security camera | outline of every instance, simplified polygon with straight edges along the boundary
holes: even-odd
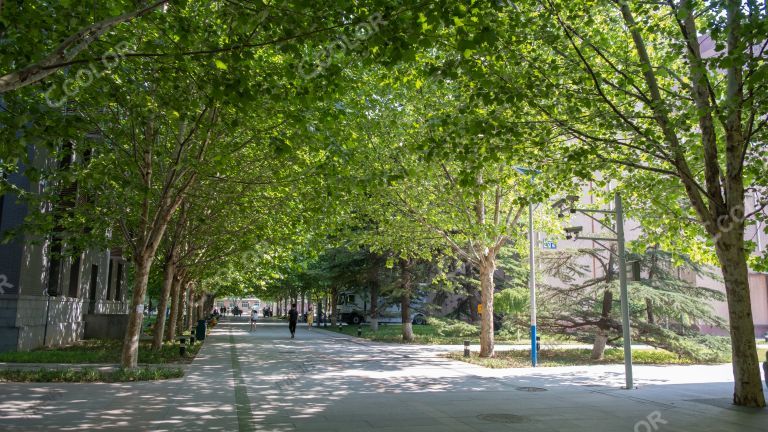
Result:
[[[566,234],[566,239],[570,239],[576,237],[582,232],[583,228],[582,226],[576,226],[572,227],[568,227],[564,229]]]
[[[565,212],[576,213],[576,211],[574,208],[575,203],[579,200],[579,195],[567,195],[566,197],[558,200],[552,204],[552,208],[558,211],[558,217],[563,218]]]

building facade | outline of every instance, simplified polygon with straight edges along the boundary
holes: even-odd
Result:
[[[253,297],[246,298],[221,298],[216,300],[214,307],[218,309],[225,308],[230,313],[236,307],[245,312],[255,309],[261,311],[263,305],[260,299]]]
[[[53,244],[52,236],[42,237],[19,234],[10,243],[0,244],[0,352],[29,350],[44,346],[62,346],[84,338],[89,333],[99,335],[104,333],[103,318],[100,326],[92,325],[89,330],[88,323],[93,317],[116,316],[115,323],[120,323],[129,309],[126,300],[128,266],[119,251],[91,249],[76,255],[65,257],[51,251],[62,246]],[[30,209],[13,194],[0,195],[0,235],[16,229],[22,224]],[[20,188],[34,193],[42,191],[43,184],[28,181],[21,168],[18,173],[9,174],[6,181]]]
[[[749,269],[749,280],[752,311],[756,337],[762,337],[768,333],[768,274]],[[570,214],[569,226],[579,226],[583,228],[581,235],[589,237],[600,237],[606,235],[606,231],[599,223],[580,213]],[[698,274],[681,267],[678,271],[679,277],[696,286],[704,287],[717,290],[725,293],[725,287],[722,281],[714,279],[703,274]],[[764,226],[758,223],[746,227],[744,239],[754,242],[756,247],[754,253],[761,255],[766,252],[768,237]],[[548,249],[601,248],[596,242],[585,239],[575,239],[550,242]],[[642,228],[637,221],[625,220],[625,234],[627,242],[636,239],[642,234]],[[591,273],[590,277],[594,278],[602,276],[602,270],[594,258],[583,257],[580,262]],[[716,314],[728,322],[728,308],[726,302],[714,302],[712,306]],[[755,195],[747,195],[745,201],[746,215],[752,212],[759,206],[759,197]],[[577,207],[592,207],[594,199],[589,188],[585,188]],[[702,333],[717,335],[729,335],[728,329],[702,325],[700,329]],[[559,287],[563,283],[549,276],[546,283]],[[711,273],[717,275],[721,274],[720,268],[711,268]],[[547,244],[546,240],[539,234],[539,245]]]

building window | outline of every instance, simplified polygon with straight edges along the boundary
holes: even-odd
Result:
[[[249,307],[249,302],[245,301],[242,302],[242,306],[244,309],[248,309]]]
[[[50,257],[48,269],[48,286],[47,288],[49,296],[57,296],[61,294],[59,289],[62,265],[61,264],[61,241],[53,235],[50,253]]]
[[[69,297],[73,298],[77,298],[79,294],[80,268],[80,264],[81,260],[80,256],[76,256],[78,257],[73,258],[70,269],[69,288]]]
[[[111,258],[109,261],[108,273],[107,284],[107,297],[106,295],[107,300],[112,300],[113,293],[112,290],[112,284],[113,266],[114,262]]]
[[[122,301],[122,290],[123,268],[123,263],[118,263],[116,280],[115,287],[115,295],[114,299],[117,301]]]
[[[223,302],[218,302],[218,308],[222,308],[225,307],[225,303]]]
[[[98,280],[99,265],[91,265],[91,271],[89,289],[89,300],[90,302],[89,313],[95,313],[96,305],[96,300]]]

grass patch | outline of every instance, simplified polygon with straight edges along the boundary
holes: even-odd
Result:
[[[119,363],[121,358],[122,341],[116,340],[84,340],[70,346],[57,348],[46,348],[25,352],[12,352],[0,353],[0,362],[19,363]],[[159,351],[151,351],[151,341],[142,341],[139,346],[139,355],[138,362],[150,364],[183,363],[191,361],[202,346],[198,341],[192,348],[188,346],[186,356],[180,357],[178,343],[164,343]]]
[[[418,344],[433,344],[462,345],[464,340],[469,340],[474,344],[480,343],[478,336],[464,336],[451,333],[451,327],[446,330],[438,326],[428,324],[426,325],[413,325],[414,341],[411,343]],[[361,326],[362,333],[361,337],[373,341],[382,342],[403,343],[402,334],[402,324],[379,324],[379,328],[377,332],[373,332],[368,324]],[[357,336],[357,326],[351,325],[342,326],[340,331],[337,327],[330,326],[325,329],[351,336]],[[496,338],[494,343],[501,344],[522,344],[531,343],[527,340],[519,340]],[[442,335],[440,330],[443,330]]]
[[[589,365],[623,364],[623,349],[606,349],[603,360],[590,360],[591,350],[585,349],[568,349],[540,350],[538,358],[538,366],[544,367]],[[446,356],[452,359],[466,362],[490,368],[518,368],[531,366],[530,355],[530,350],[516,350],[512,351],[497,351],[495,358],[480,358],[478,353],[472,353],[469,358],[463,357],[463,353],[450,353]],[[675,354],[664,350],[655,349],[653,350],[634,350],[632,356],[634,364],[659,365],[684,365],[693,364],[690,360],[681,358]]]
[[[106,383],[117,382],[145,381],[171,379],[183,377],[184,373],[181,368],[154,368],[120,369],[113,371],[102,371],[91,368],[84,368],[79,370],[75,369],[48,370],[44,369],[36,370],[0,370],[0,381],[13,382],[67,382],[71,383],[108,382]]]

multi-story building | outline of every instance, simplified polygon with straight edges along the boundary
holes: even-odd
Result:
[[[768,332],[768,274],[749,269],[749,279],[753,318],[756,336],[761,337]],[[568,223],[572,226],[579,226],[583,228],[581,235],[588,237],[600,237],[606,235],[606,231],[599,223],[585,215],[577,212],[570,215],[570,219]],[[725,287],[722,281],[681,268],[677,270],[679,277],[694,285],[718,290],[724,293]],[[768,235],[763,225],[757,223],[746,228],[745,239],[754,242],[756,246],[755,254],[765,254],[768,241]],[[540,244],[546,243],[545,249],[601,248],[596,242],[584,239],[564,240],[557,242],[544,242],[540,235]],[[579,263],[589,270],[589,277],[596,278],[603,275],[602,269],[595,259],[584,256]],[[638,238],[642,233],[642,228],[637,221],[625,220],[625,227],[626,240],[630,241]],[[716,302],[712,304],[717,315],[728,322],[728,310],[726,302]],[[759,197],[755,195],[748,195],[745,201],[746,214],[753,212],[759,205]],[[594,198],[587,187],[583,192],[578,207],[590,207],[594,202]],[[700,325],[701,331],[706,334],[727,335],[729,330],[705,325]],[[563,283],[549,276],[547,283],[557,286]],[[721,274],[719,269],[712,268],[711,273],[717,275]]]
[[[262,307],[262,303],[260,299],[254,297],[240,298],[233,298],[221,298],[216,300],[215,308],[220,309],[223,307],[230,313],[236,307],[245,312],[255,309],[261,311]]]
[[[40,237],[19,233],[10,243],[0,244],[0,351],[28,350],[40,347],[65,345],[88,336],[101,337],[120,337],[127,319],[127,264],[118,250],[90,249],[72,256],[63,256],[61,242],[57,242],[54,235]],[[11,192],[0,196],[0,236],[21,226],[30,209]],[[39,182],[32,182],[25,176],[23,166],[18,173],[9,174],[6,180],[20,189],[39,194],[46,185]],[[36,162],[45,163],[44,156],[37,155]],[[30,156],[35,156],[34,150],[30,149]]]

